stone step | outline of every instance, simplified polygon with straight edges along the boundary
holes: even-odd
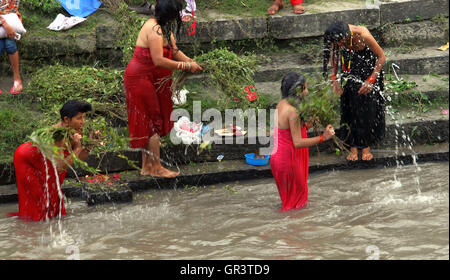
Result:
[[[414,75],[435,73],[440,74],[449,74],[449,51],[443,51],[437,50],[437,47],[427,47],[405,54],[396,52],[396,49],[385,49],[387,60],[384,69],[386,73],[393,73],[392,64],[398,65],[400,69],[396,69],[397,74],[414,74]],[[268,56],[268,61],[260,63],[260,69],[255,76],[256,82],[275,81],[281,80],[287,73],[294,71],[302,73],[322,73],[322,64],[311,65],[305,64],[297,59],[294,54],[278,53]],[[316,54],[321,57],[322,53]]]
[[[105,191],[97,192],[90,191],[72,179],[67,179],[61,188],[66,197],[86,199],[88,205],[112,201],[117,202],[128,202],[132,200],[132,193],[154,189],[168,189],[183,188],[187,189],[230,182],[268,178],[272,177],[270,165],[262,166],[253,166],[246,164],[244,160],[199,164],[195,166],[190,165],[178,166],[181,175],[175,179],[164,179],[139,176],[138,171],[122,172],[120,176],[120,187],[111,187]],[[449,146],[447,142],[442,144],[419,146],[409,149],[402,148],[395,150],[373,150],[374,160],[367,162],[360,161],[354,162],[347,162],[344,155],[322,154],[310,156],[309,165],[309,171],[312,177],[315,172],[357,169],[392,167],[430,162],[449,161]],[[17,203],[18,199],[16,186],[12,184],[0,186],[0,203]],[[91,195],[86,195],[87,191]]]
[[[290,40],[306,40],[319,38],[330,23],[338,19],[349,23],[366,25],[378,37],[377,33],[381,33],[379,43],[383,46],[398,46],[404,43],[416,45],[428,45],[432,42],[444,44],[448,34],[448,0],[429,0],[375,1],[375,5],[370,4],[366,1],[343,0],[345,1],[333,0],[314,4],[304,3],[308,11],[302,15],[296,15],[288,8],[281,10],[277,15],[256,17],[240,16],[225,14],[215,10],[198,11],[198,18],[195,36],[188,36],[187,32],[190,23],[186,23],[178,43],[185,52],[194,45],[213,44],[221,42],[226,44],[244,40],[274,40],[278,42]],[[51,32],[45,28],[52,19],[43,19],[47,22],[31,27],[19,43],[22,65],[37,63],[43,64],[52,63],[59,60],[75,65],[101,63],[108,66],[121,67],[121,61],[122,53],[117,47],[119,25],[112,16],[105,12],[99,11],[89,17],[87,21],[78,26],[63,32]],[[11,72],[7,59],[0,59],[0,72]],[[445,22],[440,25],[435,22]]]
[[[258,39],[270,36],[276,39],[289,39],[308,38],[322,36],[324,31],[332,21],[339,20],[355,24],[365,25],[372,30],[388,23],[399,23],[429,20],[437,15],[448,16],[448,0],[429,0],[425,1],[415,0],[391,1],[377,1],[373,4],[367,4],[371,1],[346,1],[332,0],[330,1],[321,1],[316,4],[305,3],[306,12],[301,15],[295,15],[287,8],[272,16],[257,17],[253,18],[221,13],[213,10],[199,11],[195,36],[189,36],[185,32],[179,40],[180,43],[204,43],[216,41],[230,41],[252,39]]]
[[[416,113],[411,110],[395,113],[390,111],[386,115],[386,129],[385,138],[373,149],[391,149],[394,147],[414,147],[426,144],[443,143],[449,141],[449,118],[448,114],[444,115],[441,110],[432,110],[426,113]],[[223,155],[223,161],[242,160],[246,153],[254,153],[260,148],[266,148],[270,152],[273,142],[273,135],[265,138],[266,142],[262,143],[255,137],[231,137],[215,138],[216,143],[212,144],[210,150],[206,149],[202,151],[198,145],[193,144],[188,146],[184,145],[177,145],[163,146],[161,156],[163,163],[169,166],[178,165],[191,165],[195,166],[199,163],[208,163],[217,162],[218,155]],[[101,164],[99,168],[104,172],[119,172],[133,169],[126,160],[112,153],[108,153],[101,160]],[[12,163],[0,165],[0,185],[8,184],[15,181],[13,166]],[[323,143],[317,147],[315,146],[309,149],[311,155],[315,155],[320,151],[333,154],[335,147],[329,143]],[[127,151],[122,153],[130,160],[135,161],[139,167],[141,158],[141,152],[137,151]],[[91,166],[99,166],[99,159],[94,156],[90,156],[86,162]],[[81,170],[77,170],[78,176],[83,176],[87,173]],[[67,177],[74,177],[73,172],[69,170]],[[311,131],[307,134],[312,137],[318,134]],[[335,124],[336,129],[340,124]]]
[[[405,91],[405,93],[420,92],[424,94],[431,100],[439,99],[448,100],[449,96],[449,74],[433,75],[428,74],[426,75],[399,75],[399,78],[407,81],[414,82],[418,85],[410,90]],[[280,97],[281,93],[281,80],[277,81],[265,82],[259,82],[254,85],[261,94],[270,95]],[[217,96],[217,94],[213,94],[210,96]],[[385,83],[389,83],[386,80]]]
[[[387,59],[384,68],[385,73],[390,73],[394,75],[393,64],[397,65],[395,72],[399,75],[407,75],[449,74],[449,50],[443,51],[438,50],[439,45],[431,47],[426,47],[407,53],[401,53],[398,49],[392,48],[384,49]],[[264,82],[281,81],[284,76],[290,72],[306,73],[310,74],[317,73],[322,74],[322,64],[316,64],[322,61],[322,52],[316,53],[315,64],[310,61],[305,62],[301,56],[297,56],[293,53],[283,52],[273,53],[259,56],[258,61],[258,69],[254,75],[255,82]],[[209,77],[205,74],[197,74],[189,77],[188,81],[201,82]]]

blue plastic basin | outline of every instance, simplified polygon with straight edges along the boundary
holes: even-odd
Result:
[[[271,155],[265,155],[265,158],[263,159],[254,159],[255,153],[247,153],[249,154],[245,154],[245,156],[247,164],[257,166],[261,166],[269,164],[270,156]]]

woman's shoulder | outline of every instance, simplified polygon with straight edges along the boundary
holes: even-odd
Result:
[[[282,102],[280,101],[277,106],[278,112],[279,110],[279,115],[286,116],[287,118],[291,118],[294,116],[298,115],[298,109],[293,106],[286,101],[284,100],[282,100]]]
[[[160,29],[160,25],[154,20],[150,19],[146,21],[142,27],[141,31],[145,31],[147,33],[158,33]]]

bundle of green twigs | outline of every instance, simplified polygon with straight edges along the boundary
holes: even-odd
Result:
[[[292,105],[297,108],[300,119],[310,122],[315,132],[319,132],[325,128],[329,124],[337,124],[339,119],[339,98],[333,91],[331,85],[320,77],[311,76],[307,78],[308,82],[308,93],[303,100],[296,98],[289,98],[288,102]],[[348,146],[345,142],[346,139],[342,140],[335,135],[331,138],[339,151],[344,151],[350,153]],[[302,93],[298,92],[299,96]]]
[[[252,101],[247,99],[244,93],[244,88],[255,85],[253,77],[256,70],[256,58],[252,55],[244,55],[240,56],[233,52],[225,48],[219,48],[196,57],[194,59],[203,69],[202,74],[207,75],[206,80],[207,84],[218,89],[220,93],[219,100],[219,104],[225,108],[246,107],[251,107]],[[172,80],[171,90],[174,96],[179,98],[179,93],[188,78],[193,73],[186,71],[175,71],[173,77],[169,77],[160,81],[159,88],[165,85],[168,81]]]
[[[70,143],[73,136],[76,132],[72,129],[67,127],[53,126],[46,126],[35,131],[29,136],[34,146],[38,147],[39,150],[44,156],[52,161],[57,160],[65,161],[65,157],[61,150],[67,150],[74,160],[74,167],[79,168],[91,174],[96,174],[100,172],[100,168],[101,159],[109,152],[114,152],[120,157],[126,159],[130,166],[138,167],[121,153],[129,148],[129,140],[126,131],[121,131],[108,124],[103,117],[99,117],[94,120],[87,120],[83,129],[83,136],[81,140],[82,146],[91,150],[91,154],[100,159],[99,165],[95,167],[89,165],[85,162],[78,159],[75,155],[71,148]],[[57,147],[54,143],[60,141],[64,141],[64,147]],[[75,170],[72,171],[76,174]]]

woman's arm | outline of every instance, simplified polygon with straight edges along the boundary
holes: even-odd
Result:
[[[66,170],[71,166],[73,165],[74,161],[72,154],[73,154],[79,159],[84,161],[87,157],[89,153],[82,147],[81,142],[81,138],[82,138],[81,134],[77,133],[76,132],[72,138],[73,143],[68,143],[70,144],[72,149],[71,153],[67,156],[64,156],[64,150],[66,149],[65,142],[67,140],[62,140],[58,142],[55,143],[56,146],[60,148],[59,153],[63,158],[64,159],[57,158],[56,161],[56,165],[58,172],[61,172]]]
[[[323,136],[319,136],[310,138],[302,138],[301,131],[301,121],[299,118],[298,113],[292,110],[288,114],[289,121],[289,125],[293,142],[295,148],[303,148],[308,147],[319,144],[320,143],[324,140]]]
[[[386,57],[384,52],[372,35],[368,29],[364,27],[361,32],[361,36],[364,42],[370,49],[378,58],[372,74],[370,75],[361,88],[358,93],[361,94],[368,94],[372,89],[373,85],[376,81],[377,78],[381,72],[383,68],[386,61]]]
[[[152,27],[146,27],[147,31],[147,39],[152,59],[155,66],[173,70],[179,69],[180,70],[186,70],[195,73],[199,71],[204,70],[195,62],[194,62],[180,51],[174,52],[174,60],[169,59],[164,57],[164,52],[163,48],[164,44],[164,38],[161,31],[160,32],[160,27],[157,25]],[[171,35],[174,40],[173,33]],[[178,59],[180,61],[174,61]]]
[[[179,49],[178,48],[176,42],[175,36],[172,33],[171,36],[172,47],[174,50],[174,54],[173,56],[174,60],[179,61],[187,62],[191,62],[194,60],[187,56]]]
[[[16,35],[16,34],[13,28],[8,24],[0,14],[0,22],[2,23],[1,26],[5,29],[7,37],[7,38],[14,39]]]
[[[179,65],[179,63],[173,60],[164,57],[164,52],[163,48],[164,44],[164,38],[160,26],[156,25],[152,27],[150,25],[143,28],[146,28],[145,33],[147,37],[148,46],[150,50],[152,60],[155,66],[164,68],[172,70],[176,70]]]

